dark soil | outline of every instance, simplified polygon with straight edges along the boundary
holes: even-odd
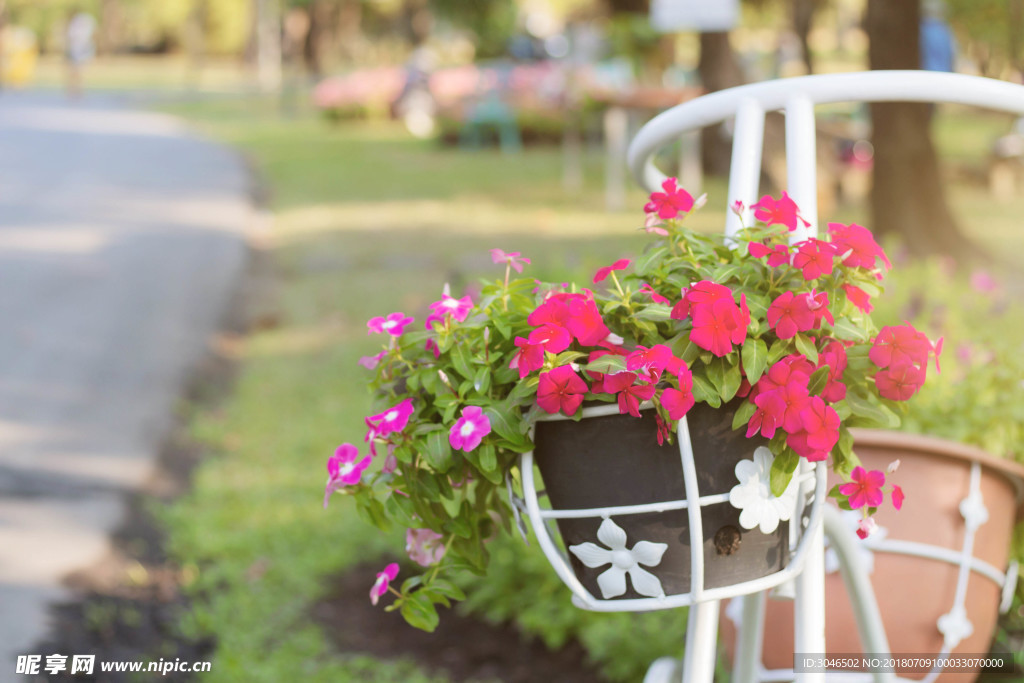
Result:
[[[561,683],[594,683],[604,680],[600,673],[586,662],[584,649],[573,641],[557,651],[548,650],[540,640],[524,638],[512,625],[495,625],[442,608],[440,624],[434,633],[428,633],[409,626],[397,612],[387,612],[369,602],[367,577],[373,577],[380,567],[378,562],[354,567],[332,580],[329,594],[312,610],[314,617],[339,651],[366,653],[382,658],[401,656],[413,659],[426,668],[446,675],[454,681],[501,681],[505,683],[535,683],[539,680],[549,680]]]

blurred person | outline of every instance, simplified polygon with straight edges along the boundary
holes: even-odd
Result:
[[[922,16],[920,26],[920,68],[924,70],[943,72],[953,72],[956,54],[956,48],[954,36],[948,24],[945,20],[945,4],[940,0],[928,0],[922,4]]]
[[[68,81],[67,85],[69,98],[78,99],[82,93],[82,71],[84,66],[95,56],[94,35],[96,28],[96,22],[92,15],[81,9],[76,9],[71,12],[65,35],[65,50],[68,67]]]

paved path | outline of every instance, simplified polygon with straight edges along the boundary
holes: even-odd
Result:
[[[94,100],[69,106],[60,95],[4,93],[0,93],[0,681],[15,680],[15,654],[33,654],[30,648],[47,632],[47,604],[69,596],[60,578],[100,559],[109,548],[108,534],[121,520],[126,492],[139,487],[152,472],[158,448],[187,375],[223,311],[230,288],[239,276],[245,257],[243,233],[253,222],[246,171],[232,152],[196,138],[170,116],[130,111]]]

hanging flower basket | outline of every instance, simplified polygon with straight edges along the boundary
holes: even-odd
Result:
[[[814,502],[815,476],[813,467],[793,478],[781,496],[774,496],[769,485],[773,457],[764,438],[751,439],[732,429],[734,404],[717,409],[701,404],[691,409],[679,424],[677,444],[659,443],[652,410],[641,411],[641,419],[600,408],[584,408],[582,420],[544,420],[535,425],[535,450],[523,458],[524,487],[530,520],[550,561],[574,593],[578,606],[600,611],[651,610],[678,606],[774,586],[790,577],[799,565],[805,528],[821,521]],[[540,471],[549,508],[541,509],[531,473],[534,460]],[[556,521],[561,549],[549,534],[548,521]],[[824,468],[815,498],[824,499]]]

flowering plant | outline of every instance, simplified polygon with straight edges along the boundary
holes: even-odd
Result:
[[[434,606],[462,596],[447,577],[456,569],[485,570],[488,539],[513,516],[505,491],[506,476],[514,476],[519,454],[533,449],[530,427],[541,415],[559,413],[579,419],[583,401],[616,403],[620,412],[647,418],[661,443],[673,439],[672,425],[697,402],[734,411],[733,428],[769,439],[757,462],[774,497],[782,498],[800,460],[825,461],[846,481],[831,492],[842,506],[864,510],[863,534],[870,533],[870,516],[883,501],[884,473],[861,469],[852,451],[851,426],[897,425],[902,403],[922,387],[929,359],[940,350],[908,324],[876,329],[869,316],[887,258],[865,227],[830,223],[827,240],[812,238],[789,244],[801,218],[792,199],[764,197],[752,207],[756,223],[728,239],[688,231],[684,219],[701,204],[669,179],[645,207],[645,228],[655,239],[635,262],[623,259],[600,269],[586,287],[542,284],[531,279],[510,279],[530,262],[519,254],[492,250],[493,261],[504,266],[504,277],[484,284],[478,300],[443,293],[419,328],[402,312],[374,318],[367,327],[387,340],[379,353],[361,362],[376,373],[371,384],[382,412],[366,417],[368,457],[347,443],[328,461],[327,496],[337,491],[355,495],[361,515],[382,527],[394,523],[407,528],[407,552],[426,572],[392,588],[393,572],[377,576],[372,599],[389,589],[398,597],[394,604],[412,625],[431,630],[439,620]],[[778,512],[744,484],[732,504]],[[762,513],[745,510],[740,522],[748,528],[772,526]],[[890,499],[899,508],[903,496],[896,487]],[[366,469],[373,456],[382,461],[380,468]]]

